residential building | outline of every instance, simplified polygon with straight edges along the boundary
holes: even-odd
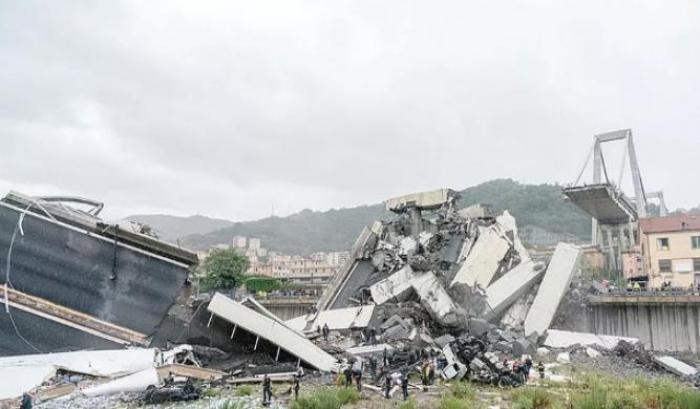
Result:
[[[243,249],[247,247],[247,238],[243,236],[234,236],[232,240],[233,247],[236,248]]]
[[[258,249],[261,247],[261,240],[258,238],[249,238],[248,241],[248,248],[251,249],[257,250]]]
[[[649,285],[653,288],[659,288],[664,283],[670,283],[673,288],[688,288],[692,286],[697,286],[700,281],[700,215],[680,214],[671,216],[640,219],[640,226],[641,250],[644,269],[649,279]]]

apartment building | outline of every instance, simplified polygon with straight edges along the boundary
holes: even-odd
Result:
[[[640,220],[640,230],[642,261],[644,265],[644,269],[649,279],[649,286],[653,288],[659,288],[665,283],[670,283],[673,288],[688,288],[692,286],[697,286],[700,281],[700,215],[681,214],[664,217],[646,218]]]

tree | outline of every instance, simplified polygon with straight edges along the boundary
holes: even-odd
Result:
[[[215,249],[210,252],[204,263],[204,268],[207,274],[207,283],[213,288],[233,289],[241,284],[250,265],[248,258],[246,256],[239,253],[234,249]]]

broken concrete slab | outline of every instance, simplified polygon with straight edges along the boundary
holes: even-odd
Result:
[[[435,344],[439,346],[440,348],[444,348],[445,346],[450,344],[456,340],[457,339],[453,336],[449,334],[444,335],[434,339]]]
[[[519,357],[530,352],[532,348],[532,346],[528,340],[524,338],[520,338],[511,343],[513,356]]]
[[[500,322],[501,325],[508,328],[521,328],[529,310],[531,304],[534,299],[534,294],[530,294],[521,297],[510,307],[504,312]]]
[[[472,219],[487,218],[492,216],[489,206],[481,204],[475,204],[462,209],[458,210],[458,214],[462,217],[466,219]]]
[[[587,347],[586,350],[585,350],[588,357],[595,359],[603,355],[598,351],[590,347]]]
[[[90,397],[120,393],[137,392],[142,392],[153,386],[157,386],[162,382],[156,369],[152,367],[145,370],[134,373],[130,375],[90,387],[82,390],[83,394]]]
[[[567,352],[562,352],[558,354],[556,360],[561,363],[570,363],[571,361],[570,354]]]
[[[423,210],[431,210],[440,208],[445,204],[453,200],[457,197],[457,193],[450,189],[437,189],[437,190],[415,193],[392,198],[385,201],[386,210],[391,211],[401,211],[409,207],[414,207]]]
[[[366,328],[372,318],[375,307],[374,305],[366,305],[358,307],[353,307],[329,310],[322,311],[315,314],[307,315],[288,320],[284,323],[297,331],[308,332],[316,331],[318,327],[322,327],[327,324],[330,330],[342,330]]]
[[[511,243],[505,236],[501,228],[497,224],[489,227],[479,227],[479,236],[471,249],[464,262],[451,282],[450,287],[458,283],[465,284],[471,286],[479,285],[483,288],[487,288],[491,282],[499,268],[501,262],[511,247]]]
[[[486,318],[490,320],[499,316],[508,308],[520,298],[534,285],[544,272],[544,265],[536,263],[529,259],[526,259],[517,266],[505,274],[487,288],[486,293],[488,308],[488,312]]]
[[[556,248],[533,303],[524,322],[524,327],[526,335],[536,334],[541,335],[549,328],[563,296],[567,291],[573,276],[578,269],[582,254],[581,248],[572,244],[559,243]]]
[[[479,318],[470,318],[468,321],[468,331],[470,335],[477,337],[481,337],[490,331],[491,326],[487,320]]]
[[[425,272],[421,274],[414,274],[414,278],[410,282],[411,286],[420,298],[421,305],[425,308],[432,318],[443,325],[453,325],[457,323],[459,319],[459,309],[433,272]]]
[[[389,344],[379,344],[375,345],[371,345],[355,347],[349,348],[345,350],[352,355],[365,357],[366,356],[381,356],[385,349],[389,352],[394,350],[393,346]]]
[[[513,239],[513,243],[514,247],[522,261],[530,259],[529,254],[525,247],[522,243],[519,237],[517,227],[516,220],[507,210],[501,215],[496,218],[497,223],[501,225],[504,231],[508,232],[508,231],[512,232]]]
[[[7,399],[12,399],[20,397],[23,393],[31,390],[39,386],[44,382],[52,378],[56,373],[56,367],[49,365],[41,365],[39,366],[24,366],[0,367],[0,372],[2,375],[2,382],[0,382],[0,401]]]
[[[635,344],[639,343],[639,339],[635,338],[604,335],[599,335],[591,333],[577,332],[551,329],[547,331],[547,336],[543,344],[544,345],[551,348],[563,349],[578,345],[583,346],[597,346],[608,350],[612,350],[617,346],[619,342],[624,341],[631,344]]]
[[[668,371],[682,377],[692,377],[698,374],[699,370],[695,367],[687,364],[673,357],[669,356],[654,356],[654,361]]]
[[[381,305],[388,301],[393,299],[402,300],[407,296],[412,288],[411,285],[411,279],[413,278],[412,269],[408,266],[405,267],[383,280],[376,283],[370,287],[372,298],[377,305]]]
[[[82,351],[58,353],[26,355],[0,358],[0,372],[11,367],[53,367],[67,371],[99,377],[115,377],[140,371],[152,367],[159,359],[160,352],[156,349],[147,349],[137,348],[126,350]]]
[[[209,312],[233,324],[234,328],[239,327],[269,341],[305,362],[322,371],[328,372],[336,370],[336,359],[318,347],[299,333],[282,322],[273,319],[233,300],[220,293],[216,293],[207,308]]]

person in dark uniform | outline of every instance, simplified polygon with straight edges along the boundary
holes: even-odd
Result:
[[[330,332],[329,328],[327,324],[328,323],[324,323],[323,330],[322,328],[323,336],[325,341],[328,341],[329,332]]]
[[[270,402],[272,397],[271,385],[271,381],[267,374],[265,374],[263,380],[263,404],[267,406]]]
[[[31,409],[33,405],[32,404],[32,400],[31,396],[27,393],[24,393],[21,400],[21,404],[20,409]]]
[[[386,399],[390,399],[390,393],[392,382],[391,378],[388,373],[385,376],[385,397]]]
[[[369,331],[369,340],[371,345],[376,345],[377,341],[377,336],[376,329],[373,327],[371,327]]]
[[[402,377],[401,384],[402,391],[403,395],[403,399],[404,401],[408,399],[408,373],[404,373]]]
[[[385,368],[388,364],[387,355],[388,352],[386,346],[383,351],[383,365]]]
[[[295,375],[294,378],[294,385],[293,385],[295,400],[298,400],[298,398],[300,387],[300,380],[299,376]]]
[[[351,386],[352,382],[352,369],[350,364],[349,364],[344,367],[345,382],[345,386],[346,388]]]
[[[376,359],[374,356],[370,356],[369,361],[369,368],[372,379],[374,381],[376,380],[377,370],[377,364],[378,364]]]
[[[539,373],[540,379],[544,379],[545,377],[545,368],[544,364],[540,361],[538,364],[537,368]]]

